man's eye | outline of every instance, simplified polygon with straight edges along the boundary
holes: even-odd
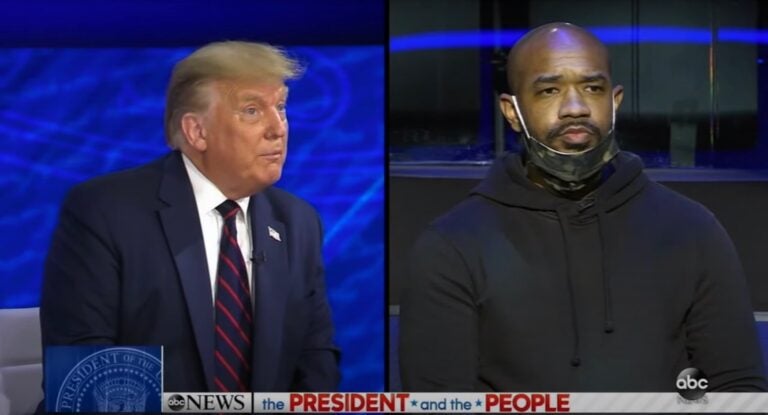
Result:
[[[243,112],[248,115],[254,115],[258,114],[258,109],[257,109],[253,107],[247,107],[249,108],[245,108]]]
[[[553,87],[549,88],[547,88],[540,91],[539,92],[540,95],[546,96],[550,96],[555,94],[558,92],[557,88]]]
[[[280,112],[285,112],[287,107],[286,104],[280,104],[277,106],[277,110]]]
[[[603,91],[603,87],[598,85],[588,85],[585,89],[588,91],[586,92],[596,93],[601,92]]]

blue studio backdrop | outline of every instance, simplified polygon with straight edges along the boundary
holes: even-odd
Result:
[[[191,52],[193,48],[28,48],[0,49],[0,188],[3,200],[0,210],[0,308],[38,307],[43,263],[64,195],[74,185],[93,177],[143,164],[167,153],[163,133],[164,94],[173,64]],[[383,197],[384,177],[384,48],[380,46],[338,46],[290,47],[286,50],[308,68],[302,78],[292,82],[288,110],[290,128],[287,163],[278,186],[306,199],[317,208],[324,222],[326,274],[329,295],[337,330],[336,339],[342,350],[342,391],[383,391],[384,356],[383,251],[384,225]]]

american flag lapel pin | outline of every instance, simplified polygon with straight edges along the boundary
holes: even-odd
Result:
[[[270,226],[268,226],[268,230],[269,236],[277,241],[281,241],[281,236],[275,229]]]

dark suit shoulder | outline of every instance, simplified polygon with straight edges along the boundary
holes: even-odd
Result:
[[[276,217],[282,221],[289,222],[298,218],[319,218],[316,208],[303,199],[291,193],[279,188],[273,186],[266,189],[262,193],[271,207]]]
[[[76,185],[70,190],[66,198],[69,203],[86,203],[91,205],[112,204],[122,204],[152,199],[156,199],[157,191],[162,175],[163,162],[172,155],[169,154],[151,162],[140,166],[96,177]]]

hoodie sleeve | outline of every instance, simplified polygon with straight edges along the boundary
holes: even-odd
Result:
[[[704,233],[699,239],[699,280],[697,284],[695,298],[686,320],[687,348],[692,366],[703,371],[709,380],[709,391],[733,392],[742,391],[754,392],[767,390],[760,347],[757,339],[755,323],[744,274],[733,244],[726,232],[714,216],[709,216],[710,223],[700,229]]]
[[[420,237],[412,251],[410,269],[402,297],[400,321],[400,370],[404,390],[424,392],[441,391],[472,391],[477,378],[478,350],[478,323],[469,269],[461,253],[446,239],[434,230],[428,230]]]

